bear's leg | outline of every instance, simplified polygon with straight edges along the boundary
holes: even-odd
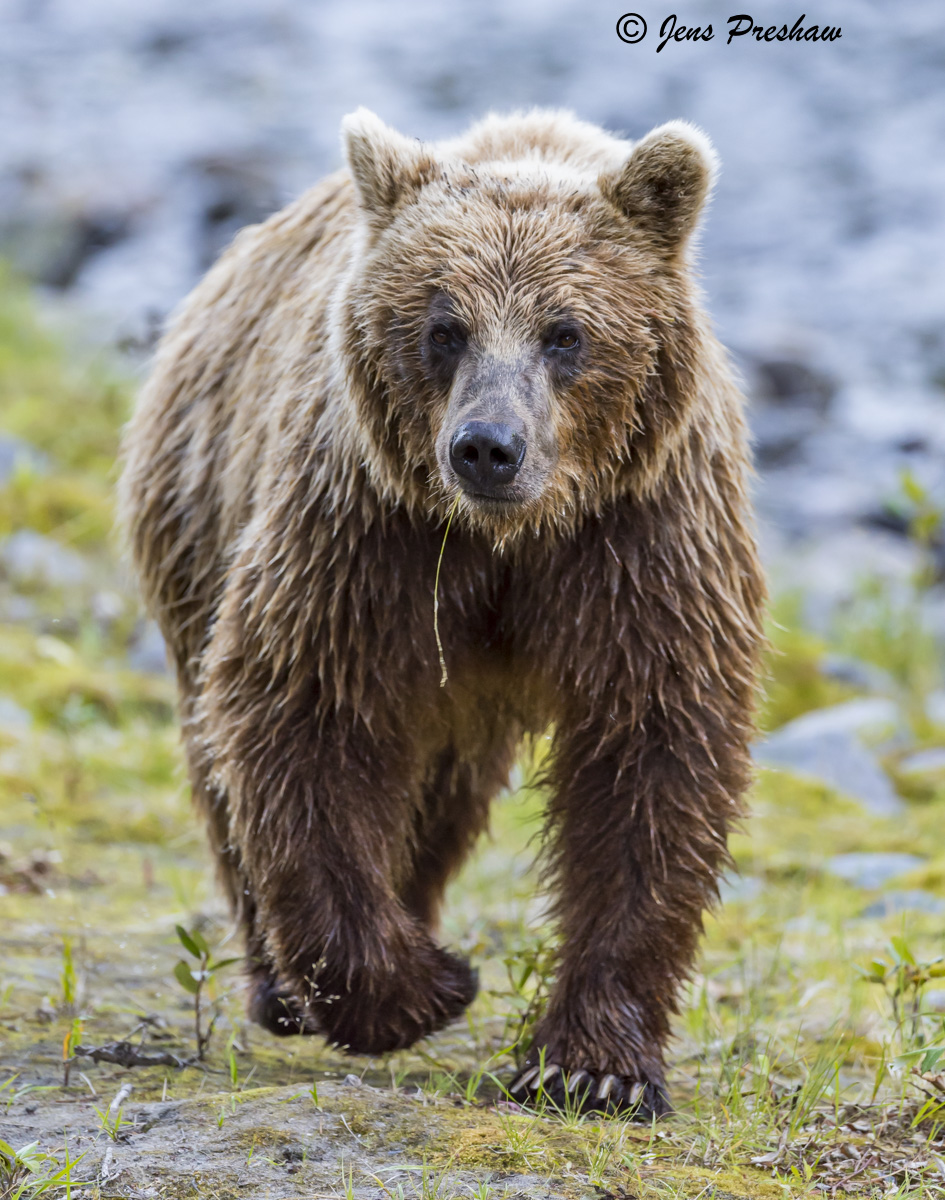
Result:
[[[407,910],[431,931],[438,927],[440,907],[446,883],[459,869],[487,825],[490,800],[506,784],[516,742],[507,736],[497,745],[481,746],[461,758],[454,748],[443,751],[436,760],[428,783],[424,786],[421,808],[417,815],[414,852],[410,869],[398,891]]]
[[[726,835],[749,777],[746,713],[730,712],[728,721],[694,703],[689,712],[652,710],[621,728],[612,709],[604,720],[579,716],[557,735],[552,781],[556,788],[548,815],[551,864],[558,888],[555,909],[562,941],[555,986],[523,1070],[511,1086],[514,1096],[533,1099],[540,1085],[553,1102],[606,1111],[630,1111],[643,1120],[668,1111],[663,1055],[679,984],[689,973],[701,931],[703,910],[717,897],[716,880],[727,861]]]
[[[476,977],[466,961],[441,948],[398,897],[396,881],[404,875],[417,799],[409,783],[409,762],[399,729],[390,742],[375,741],[365,731],[333,730],[328,722],[315,729],[308,708],[274,726],[270,705],[261,705],[250,721],[229,721],[235,767],[226,772],[243,866],[257,904],[256,929],[274,966],[278,997],[271,1003],[264,978],[249,1013],[271,1028],[269,1018],[288,993],[306,1027],[315,1026],[329,1041],[352,1052],[375,1054],[406,1047],[460,1015],[476,993]]]
[[[198,737],[186,741],[186,753],[193,801],[205,819],[210,847],[215,857],[217,878],[226,896],[230,910],[244,935],[248,981],[248,1012],[251,1019],[278,1036],[319,1032],[311,1021],[306,1021],[304,1014],[287,989],[279,983],[276,971],[257,926],[256,903],[237,848],[231,839],[229,803],[225,791],[211,783],[209,764]],[[185,698],[181,708],[190,709]]]

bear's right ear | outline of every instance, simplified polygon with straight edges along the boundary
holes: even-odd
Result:
[[[386,125],[370,110],[362,107],[342,120],[342,138],[344,150],[355,184],[360,206],[375,233],[381,232],[393,219],[399,207],[412,201],[423,186],[439,173],[440,166],[423,143],[406,137]]]

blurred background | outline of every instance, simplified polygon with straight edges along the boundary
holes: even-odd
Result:
[[[647,0],[457,4],[281,0],[0,0],[0,382],[0,903],[8,921],[0,995],[1,1058],[40,1079],[50,1060],[38,1030],[77,1013],[104,1038],[130,1009],[109,1008],[112,984],[173,1026],[173,919],[223,934],[226,922],[209,882],[201,835],[189,817],[176,746],[172,691],[157,630],[143,618],[111,535],[116,439],[164,319],[243,224],[260,220],[340,164],[339,119],[360,104],[417,138],[449,137],[489,109],[558,105],[634,139],[665,119],[686,118],[708,131],[723,168],[701,239],[700,269],[710,311],[744,378],[756,448],[759,532],[773,587],[770,659],[751,836],[735,842],[742,878],[729,884],[721,924],[710,923],[702,1026],[685,1025],[690,1040],[763,1015],[764,999],[822,1048],[824,1030],[840,1024],[861,1047],[844,1063],[850,1087],[875,1073],[879,1045],[903,1052],[909,1037],[940,1038],[945,992],[928,987],[911,1034],[858,992],[853,961],[908,949],[918,961],[941,956],[945,890],[945,687],[941,671],[945,611],[945,10],[934,1],[825,0],[804,21],[842,27],[834,43],[726,43],[728,8],[692,0],[679,21],[714,28],[714,41],[656,46],[665,10]],[[502,815],[497,840],[458,888],[448,935],[474,953],[515,958],[540,926],[521,823]],[[62,998],[64,940],[82,938],[86,993]],[[650,25],[643,43],[622,44],[615,23],[631,3]],[[756,23],[792,24],[802,9],[756,0]],[[116,937],[141,951],[116,968]],[[495,985],[494,1013],[518,1001]]]
[[[806,20],[841,26],[843,38],[830,44],[726,42],[726,9],[698,0],[678,17],[692,26],[714,23],[715,40],[656,48],[663,9],[648,7],[646,40],[627,46],[616,37],[617,8],[595,1],[575,7],[557,2],[463,6],[288,0],[4,0],[0,71],[0,249],[26,276],[81,306],[102,342],[147,346],[162,321],[243,223],[259,220],[340,163],[338,122],[362,103],[411,136],[434,138],[453,134],[488,109],[557,104],[633,138],[668,118],[684,117],[705,127],[718,148],[724,170],[703,237],[703,280],[720,333],[742,362],[754,401],[764,538],[773,562],[831,598],[843,595],[859,572],[911,570],[915,563],[888,508],[904,468],[929,488],[941,489],[945,431],[945,16],[929,1],[896,5],[836,0]],[[764,25],[790,16],[763,0],[755,16]]]

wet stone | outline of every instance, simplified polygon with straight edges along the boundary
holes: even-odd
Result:
[[[896,685],[895,681],[891,674],[874,664],[853,657],[831,653],[824,656],[819,665],[820,672],[824,677],[865,691],[887,693],[892,692]]]
[[[869,697],[853,700],[808,712],[790,722],[772,735],[772,739],[801,741],[826,735],[853,734],[863,737],[875,737],[894,731],[901,723],[898,709],[894,702],[882,697]]]
[[[69,587],[79,585],[86,581],[89,571],[87,561],[74,551],[63,546],[51,538],[31,530],[19,530],[6,539],[0,546],[0,569],[16,584],[41,584],[52,587]]]
[[[913,753],[899,762],[899,770],[905,773],[928,774],[945,772],[945,747],[935,747]]]
[[[891,816],[902,812],[905,806],[875,756],[850,733],[828,732],[801,737],[781,736],[784,731],[779,731],[754,749],[755,760],[765,766],[786,769],[793,773],[817,780],[859,803],[865,810],[878,816]]]
[[[753,901],[760,896],[763,890],[763,882],[755,876],[745,876],[733,874],[726,877],[721,881],[719,891],[720,899],[723,904],[735,901],[748,902]]]

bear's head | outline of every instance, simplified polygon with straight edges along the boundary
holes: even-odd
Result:
[[[402,137],[364,109],[344,120],[344,142],[357,200],[355,247],[333,321],[354,404],[362,458],[379,490],[399,501],[443,513],[459,497],[459,514],[500,542],[527,528],[571,527],[621,494],[651,490],[694,419],[706,345],[686,251],[712,183],[716,157],[702,133],[681,121],[663,125],[632,146],[560,112],[491,118],[456,143],[426,144]]]

